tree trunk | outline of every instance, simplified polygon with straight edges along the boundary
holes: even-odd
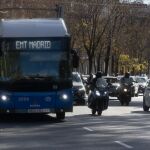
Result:
[[[111,74],[114,74],[115,72],[115,56],[113,54],[111,57]]]
[[[101,70],[100,66],[100,62],[101,54],[99,54],[97,58],[97,70]]]
[[[116,62],[115,69],[115,73],[116,75],[119,71],[119,58],[116,58]]]
[[[91,57],[89,57],[89,74],[92,73],[93,65],[93,58]]]
[[[110,38],[108,43],[106,55],[105,60],[105,75],[109,74],[108,73],[109,63],[110,58],[111,46],[111,38]]]

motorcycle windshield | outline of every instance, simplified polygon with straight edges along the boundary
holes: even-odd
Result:
[[[96,84],[97,87],[100,88],[105,88],[107,85],[107,83],[105,79],[99,78],[101,79],[97,79]]]

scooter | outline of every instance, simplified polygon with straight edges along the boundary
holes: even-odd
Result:
[[[119,99],[121,105],[123,106],[125,104],[127,107],[131,101],[132,94],[132,90],[131,87],[132,89],[131,85],[126,84],[122,84],[120,87],[118,99]]]
[[[102,115],[102,112],[108,108],[109,98],[109,96],[108,91],[106,87],[102,88],[94,88],[92,91],[91,89],[88,97],[88,106],[92,111],[92,115],[95,115],[97,111],[98,116],[99,115]]]

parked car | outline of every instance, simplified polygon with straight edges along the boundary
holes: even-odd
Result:
[[[94,74],[89,74],[91,75],[88,75],[86,80],[83,80],[83,83],[85,87],[86,91],[86,92],[88,95],[91,87],[91,85],[92,81],[95,76]]]
[[[84,83],[87,83],[87,81],[89,77],[89,75],[86,75],[82,74],[82,79]]]
[[[73,88],[73,98],[74,104],[78,105],[82,105],[86,104],[87,100],[87,96],[85,88],[80,75],[78,72],[73,72],[72,74]]]
[[[138,92],[139,93],[144,93],[147,82],[147,80],[143,77],[139,77],[141,76],[137,77],[136,76],[136,80],[139,85]]]
[[[136,81],[136,77],[134,76],[130,76],[131,80],[132,78],[133,88],[133,96],[136,96],[137,98],[138,94],[139,85],[138,82]]]
[[[149,84],[150,80],[149,78],[146,82],[146,86]]]
[[[119,80],[124,76],[122,75],[118,75],[117,78]]]
[[[104,76],[104,80],[105,78],[108,84],[108,88],[109,96],[116,97],[118,97],[118,89],[120,86],[119,82],[117,78],[118,77],[110,76]]]
[[[150,105],[150,81],[149,81],[145,89],[143,97],[143,110],[145,111],[149,111]]]
[[[144,78],[145,78],[146,82],[148,80],[148,76],[146,74],[142,74],[141,77]]]

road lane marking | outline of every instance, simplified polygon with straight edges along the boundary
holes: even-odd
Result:
[[[95,130],[93,130],[87,127],[83,127],[83,129],[91,132]]]
[[[126,148],[130,149],[134,148],[133,147],[124,143],[120,141],[116,141],[114,142]]]

